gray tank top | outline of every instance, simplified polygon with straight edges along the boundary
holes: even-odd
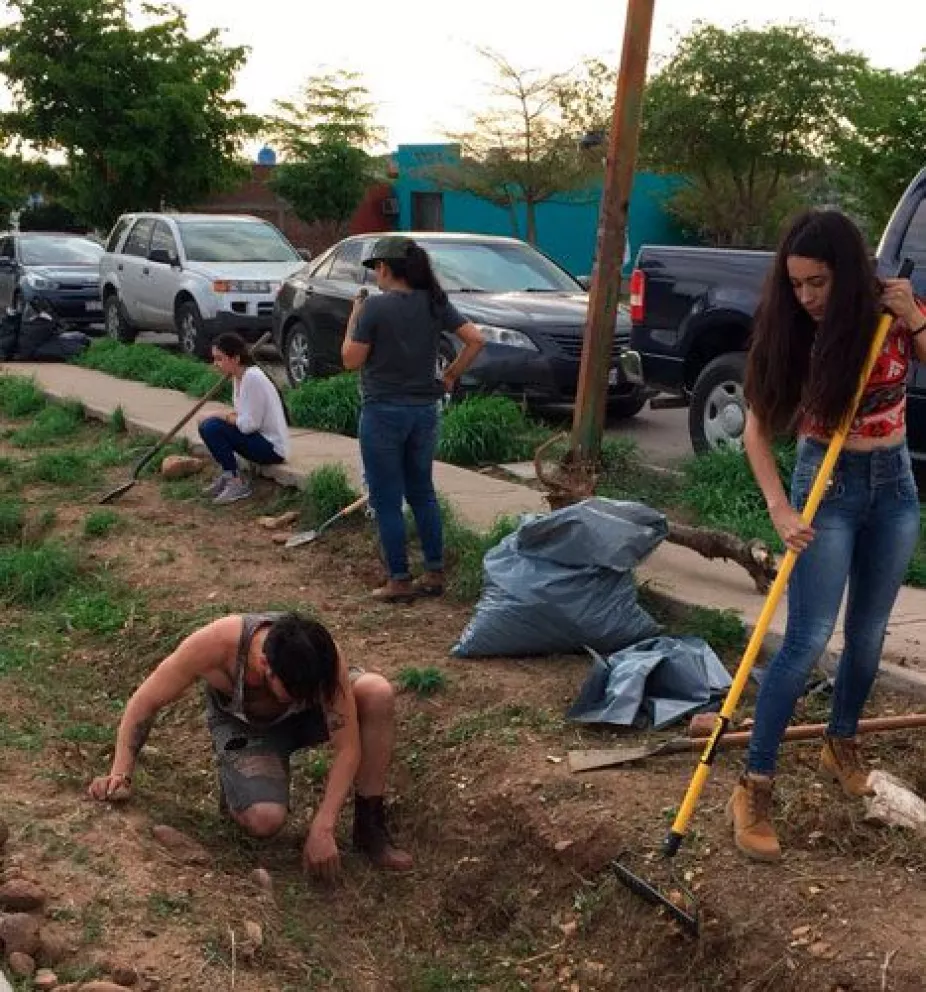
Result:
[[[250,648],[254,637],[262,628],[271,624],[284,615],[281,611],[243,615],[242,630],[237,649],[232,696],[228,697],[212,686],[207,684],[206,693],[213,706],[218,710],[232,716],[247,724],[252,725],[256,722],[246,714],[244,706],[245,676]],[[261,721],[260,726],[272,726],[295,714],[305,711],[307,705],[303,702],[296,702],[291,704],[285,712],[275,719],[267,722]]]

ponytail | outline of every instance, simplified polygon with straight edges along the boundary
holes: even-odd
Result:
[[[405,281],[412,289],[428,292],[431,310],[434,315],[447,304],[448,299],[435,274],[428,253],[416,242],[410,241],[407,256],[401,259],[391,259],[385,262],[396,278]]]

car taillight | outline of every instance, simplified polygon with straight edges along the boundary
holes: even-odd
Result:
[[[645,273],[640,269],[634,269],[631,277],[630,286],[630,315],[633,323],[642,323],[645,318]]]

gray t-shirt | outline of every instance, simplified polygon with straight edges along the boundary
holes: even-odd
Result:
[[[449,301],[433,313],[429,294],[422,290],[392,291],[368,298],[364,304],[351,338],[356,342],[370,345],[370,354],[361,369],[361,390],[364,403],[379,401],[416,405],[432,404],[443,395],[443,386],[437,376],[437,364],[441,332],[456,332],[467,321]]]

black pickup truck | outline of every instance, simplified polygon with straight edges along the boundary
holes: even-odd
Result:
[[[746,410],[742,387],[751,323],[773,255],[763,251],[651,246],[643,245],[639,252],[631,282],[631,349],[639,355],[646,385],[664,393],[674,394],[675,399],[657,398],[658,406],[687,405],[689,409],[689,433],[696,452],[741,442]],[[918,295],[926,298],[926,167],[902,196],[882,237],[877,254],[879,270],[885,275],[894,275],[905,257],[915,262],[913,284]],[[926,461],[926,367],[913,363],[909,379],[908,432],[912,455]]]

